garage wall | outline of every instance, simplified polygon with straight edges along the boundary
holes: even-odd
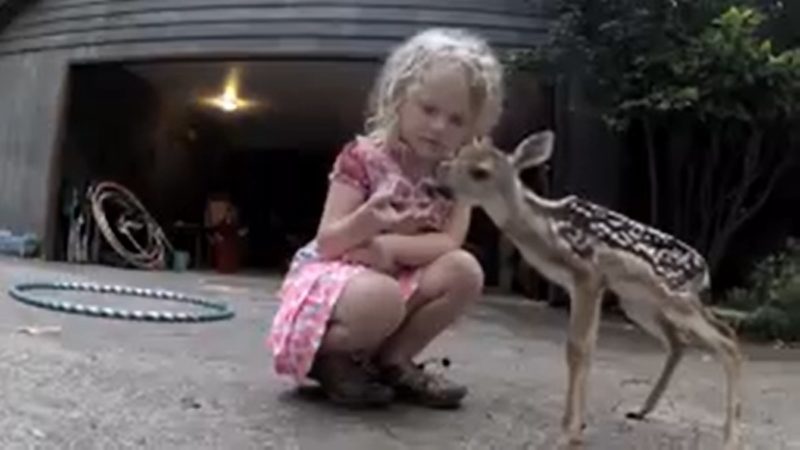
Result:
[[[0,88],[2,92],[0,103],[0,228],[10,228],[14,231],[36,231],[41,237],[45,232],[51,193],[48,189],[50,172],[53,162],[59,129],[59,118],[65,93],[66,73],[64,59],[58,56],[41,53],[27,53],[0,58]]]

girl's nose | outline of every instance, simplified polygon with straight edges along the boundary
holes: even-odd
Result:
[[[440,115],[433,118],[430,123],[432,128],[436,131],[441,131],[445,129],[446,125],[446,120]]]

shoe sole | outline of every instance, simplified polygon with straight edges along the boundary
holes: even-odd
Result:
[[[463,396],[457,400],[442,400],[426,399],[411,395],[405,394],[407,395],[397,395],[395,399],[396,401],[408,404],[425,407],[433,409],[450,410],[459,409],[462,405]]]
[[[381,400],[366,401],[361,399],[356,399],[340,396],[333,394],[326,393],[326,396],[330,402],[339,406],[357,409],[375,409],[388,407],[395,400],[392,396]]]

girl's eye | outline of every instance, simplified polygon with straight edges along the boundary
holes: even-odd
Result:
[[[433,105],[426,104],[422,104],[422,109],[425,114],[429,115],[433,115],[436,111],[435,107],[431,106]]]
[[[451,124],[457,127],[462,127],[464,123],[464,119],[459,115],[455,115],[450,117],[450,120]]]

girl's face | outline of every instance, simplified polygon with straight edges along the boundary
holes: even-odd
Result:
[[[419,84],[411,88],[405,101],[400,105],[399,116],[399,131],[401,139],[413,149],[417,155],[432,161],[439,161],[453,156],[457,150],[469,140],[474,120],[467,77],[463,69],[453,64],[435,64],[428,71]]]

